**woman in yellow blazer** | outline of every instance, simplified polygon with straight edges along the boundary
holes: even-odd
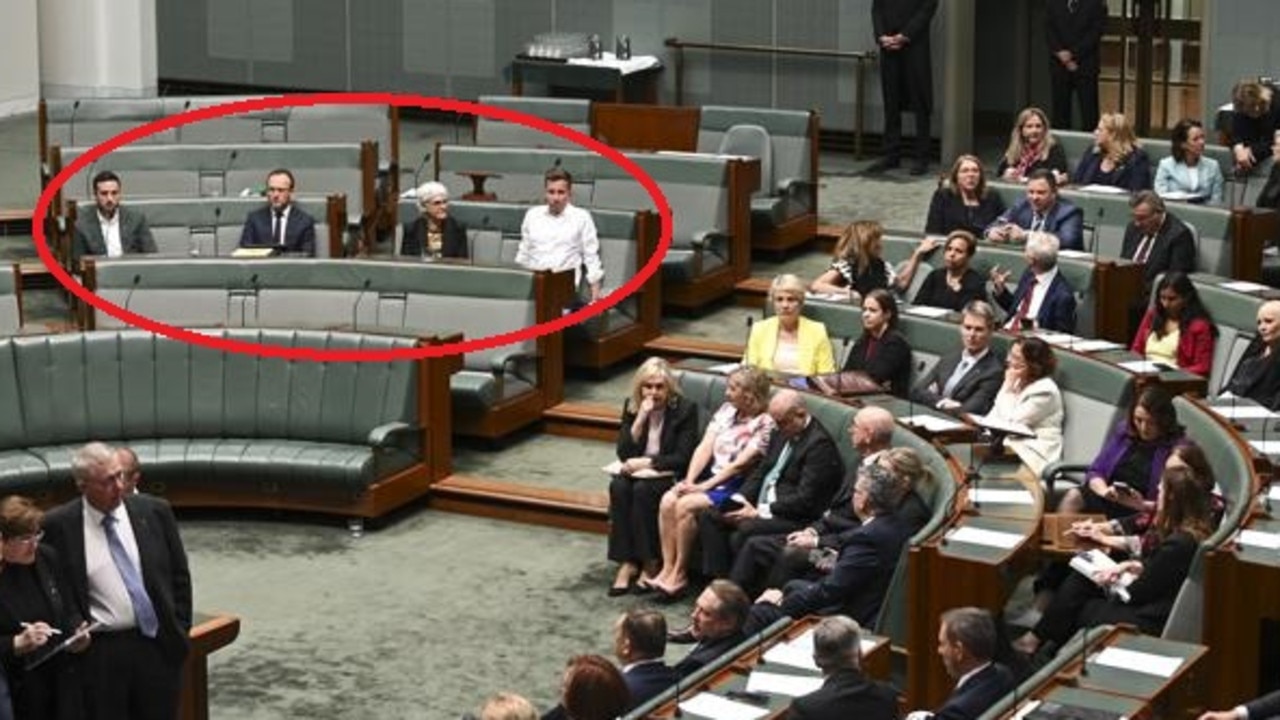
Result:
[[[806,376],[835,372],[834,355],[825,324],[801,316],[805,294],[805,284],[792,273],[776,276],[771,286],[770,295],[774,308],[774,316],[754,324],[748,340],[744,364],[767,371]]]

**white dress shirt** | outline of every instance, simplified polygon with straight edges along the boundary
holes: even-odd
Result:
[[[521,239],[515,259],[516,263],[530,270],[564,271],[572,269],[575,273],[575,284],[579,282],[578,272],[585,263],[587,283],[598,283],[605,277],[599,254],[599,241],[593,219],[588,212],[569,203],[559,215],[552,215],[546,205],[532,207],[526,212],[521,229]]]
[[[124,253],[120,233],[120,214],[118,209],[109,219],[98,212],[98,218],[108,257],[121,257]]]
[[[132,602],[119,571],[112,558],[102,523],[105,515],[85,501],[83,507],[83,528],[85,543],[85,555],[91,616],[108,630],[122,630],[134,628],[137,624]],[[115,528],[128,557],[142,575],[138,547],[127,510],[122,503],[112,513],[116,519]]]

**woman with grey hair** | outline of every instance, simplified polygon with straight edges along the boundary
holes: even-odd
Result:
[[[448,206],[449,198],[448,189],[442,184],[434,181],[425,183],[415,190],[421,214],[417,219],[404,225],[400,254],[406,256],[464,258],[468,257],[467,233],[464,227],[449,215]]]

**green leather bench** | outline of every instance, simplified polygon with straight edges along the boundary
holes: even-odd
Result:
[[[6,493],[21,493],[48,503],[74,494],[71,454],[86,441],[97,440],[133,447],[143,464],[145,489],[182,506],[250,506],[324,512],[363,518],[377,517],[425,493],[432,482],[450,472],[448,396],[432,396],[428,363],[445,364],[433,372],[447,372],[448,361],[378,362],[309,362],[218,351],[130,329],[0,338],[0,400],[8,410],[0,420],[0,481]],[[410,349],[432,340],[324,331],[241,329],[207,330],[211,336],[245,342],[314,349]]]
[[[591,102],[585,99],[521,96],[481,95],[478,100],[480,104],[514,111],[559,124],[587,136],[591,136]],[[548,148],[581,149],[579,144],[529,126],[494,119],[476,114],[473,118],[473,138],[476,145],[493,147],[506,146]]]
[[[19,263],[12,263],[5,267],[0,267],[0,335],[7,335],[21,332],[24,326],[22,299],[22,279]]]
[[[1197,273],[1191,279],[1204,306],[1219,332],[1215,345],[1212,369],[1208,383],[1209,394],[1218,394],[1233,373],[1244,352],[1256,336],[1256,323],[1257,311],[1267,298],[1261,294],[1237,291],[1221,285],[1233,281],[1229,278]],[[1271,293],[1271,288],[1262,288],[1267,293]]]

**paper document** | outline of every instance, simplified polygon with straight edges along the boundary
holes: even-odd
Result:
[[[910,426],[920,428],[926,431],[936,433],[953,431],[963,429],[967,427],[964,423],[947,418],[930,415],[913,415],[899,419],[901,423]]]
[[[231,257],[237,259],[257,259],[271,257],[278,249],[274,246],[269,246],[265,247],[242,247],[238,248],[232,252]]]
[[[1273,455],[1280,454],[1280,441],[1275,440],[1257,441],[1250,440],[1249,445],[1259,452],[1265,455]]]
[[[970,419],[981,427],[989,429],[995,432],[1020,437],[1035,437],[1035,432],[1029,427],[1023,424],[1007,421],[987,415],[969,415]]]
[[[1280,485],[1272,485],[1269,489],[1268,493],[1268,497],[1272,500],[1276,501],[1280,501]]]
[[[814,662],[812,655],[813,651],[811,634],[808,643],[800,643],[796,640],[776,644],[764,653],[764,658],[767,664],[774,664],[818,672],[819,669]]]
[[[680,709],[686,713],[715,720],[757,720],[770,714],[768,709],[728,699],[710,692],[703,692],[678,704]]]
[[[971,527],[961,527],[952,531],[946,536],[949,542],[955,542],[1007,549],[1014,548],[1026,539],[1023,535],[1018,534]]]
[[[1241,531],[1238,538],[1238,542],[1243,545],[1268,549],[1280,549],[1280,534],[1272,532],[1268,532],[1245,529]]]
[[[1124,602],[1129,602],[1130,598],[1127,588],[1136,578],[1134,574],[1127,572],[1121,574],[1116,582],[1108,587],[1097,582],[1094,577],[1096,573],[1114,568],[1118,565],[1113,559],[1100,549],[1093,549],[1074,555],[1069,563],[1070,567],[1116,596]]]
[[[1219,284],[1219,287],[1237,292],[1250,293],[1262,292],[1268,290],[1268,286],[1247,281],[1227,281]]]
[[[1107,185],[1093,184],[1089,184],[1077,188],[1078,191],[1102,194],[1128,194],[1128,189]]]
[[[1112,647],[1108,647],[1092,657],[1093,664],[1108,666],[1165,678],[1171,677],[1184,662],[1181,658],[1167,656]]]
[[[1065,333],[1050,331],[1037,331],[1033,334],[1043,340],[1050,345],[1061,346],[1073,345],[1076,341],[1083,341],[1083,339],[1073,335]]]
[[[1166,200],[1179,201],[1188,201],[1203,198],[1204,196],[1199,194],[1190,192],[1173,190],[1160,193],[1161,197]]]
[[[1034,505],[1034,496],[1030,491],[1015,489],[996,489],[978,488],[969,490],[969,498],[976,503]]]
[[[672,477],[674,474],[670,471],[665,471],[650,469],[643,469],[630,474],[630,477],[644,479]],[[612,475],[616,475],[623,474],[621,461],[615,461],[602,467],[603,472]]]
[[[1093,254],[1084,251],[1071,249],[1063,249],[1059,251],[1059,256],[1064,257],[1078,259],[1093,259]]]
[[[759,692],[797,697],[809,694],[817,690],[822,686],[823,678],[817,675],[811,676],[805,676],[768,672],[757,669],[751,672],[746,686],[747,692]]]
[[[1076,342],[1070,345],[1071,349],[1077,352],[1088,353],[1118,350],[1124,348],[1121,345],[1104,339],[1084,339]]]
[[[1139,374],[1154,374],[1174,369],[1166,364],[1162,363],[1145,360],[1136,360],[1117,363],[1119,366],[1132,372]]]
[[[934,318],[940,318],[948,316],[952,311],[948,309],[925,305],[912,305],[903,309],[904,313],[918,316]]]
[[[623,75],[641,71],[661,64],[658,58],[652,55],[636,56],[626,60],[619,60],[613,52],[603,52],[601,59],[581,58],[568,58],[568,64],[579,65],[585,65],[617,69]]]
[[[1228,405],[1215,404],[1211,406],[1211,410],[1220,416],[1227,419],[1270,419],[1278,416],[1264,406],[1258,405],[1251,402],[1246,402],[1242,404]]]

